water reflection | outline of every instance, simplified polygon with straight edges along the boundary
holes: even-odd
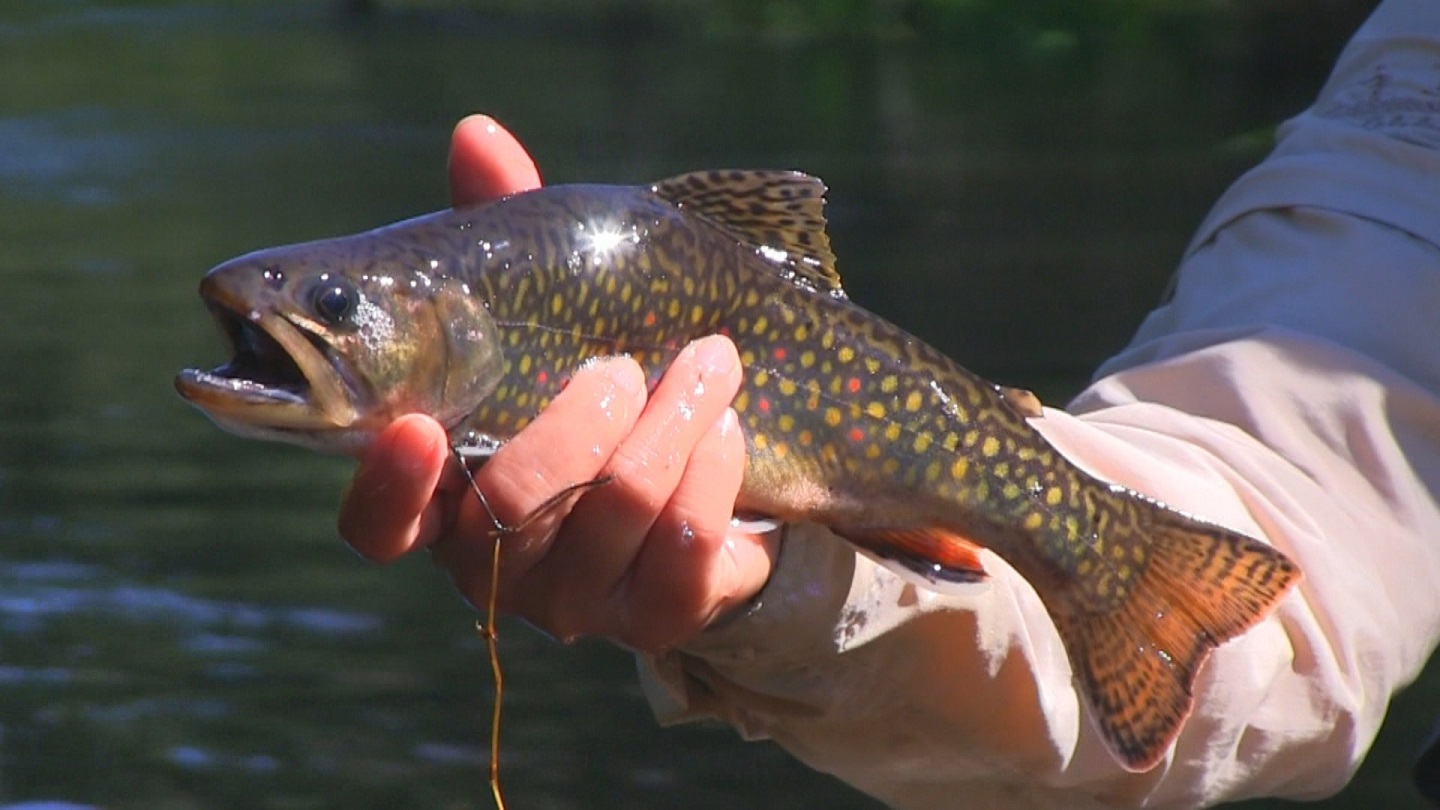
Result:
[[[551,180],[645,181],[703,167],[803,167],[831,185],[833,240],[851,296],[928,338],[981,372],[1061,398],[1127,336],[1162,287],[1183,244],[1214,196],[1256,153],[1254,136],[1306,101],[1329,59],[1319,46],[1285,73],[1252,71],[1244,38],[1217,50],[1222,33],[1199,31],[1173,42],[1035,55],[977,52],[940,42],[703,40],[658,27],[619,35],[561,21],[399,5],[366,19],[344,18],[331,3],[20,1],[0,13],[0,375],[0,802],[10,806],[483,807],[488,670],[471,615],[423,560],[379,570],[351,558],[333,536],[334,507],[347,464],[224,437],[170,392],[174,370],[218,360],[222,350],[193,290],[206,267],[255,247],[358,230],[442,206],[444,148],[452,122],[473,109],[495,112],[525,136]],[[597,642],[562,649],[519,626],[505,625],[502,638],[510,685],[504,771],[516,807],[871,807],[875,804],[763,745],[746,745],[718,727],[657,730],[637,692],[630,658]],[[1402,770],[1437,702],[1417,688],[1356,785],[1331,806],[1415,806]]]

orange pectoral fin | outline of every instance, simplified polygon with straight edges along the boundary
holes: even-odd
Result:
[[[964,537],[942,529],[930,527],[884,528],[863,528],[836,527],[835,531],[866,552],[884,561],[893,562],[933,583],[973,583],[983,581],[988,577],[979,557],[981,547]]]

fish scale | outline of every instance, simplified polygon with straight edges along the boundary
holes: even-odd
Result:
[[[487,205],[431,215],[363,234],[259,252],[219,266],[202,282],[202,292],[237,350],[236,361],[214,372],[182,372],[179,389],[230,430],[322,448],[354,448],[401,412],[431,412],[457,440],[491,448],[509,439],[550,403],[576,369],[595,357],[628,353],[642,366],[652,387],[683,346],[702,335],[723,334],[734,340],[745,372],[733,404],[746,435],[746,466],[736,509],[789,521],[815,521],[926,586],[984,579],[980,548],[999,554],[1030,583],[1053,619],[1094,722],[1119,762],[1130,770],[1147,770],[1164,757],[1190,711],[1194,677],[1211,649],[1257,623],[1299,579],[1299,569],[1283,554],[1242,534],[1189,517],[1137,493],[1087,475],[1048,444],[1030,422],[1044,415],[1032,394],[988,383],[905,331],[852,303],[843,291],[825,230],[822,183],[795,172],[695,172],[645,187],[561,186],[520,194]],[[295,365],[263,377],[266,364],[287,353]]]

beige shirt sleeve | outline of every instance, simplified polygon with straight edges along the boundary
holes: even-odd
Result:
[[[1223,197],[1190,246],[1172,299],[1149,317],[1134,341],[1065,412],[1050,410],[1033,424],[1066,456],[1088,470],[1192,513],[1265,539],[1296,559],[1307,578],[1264,623],[1218,648],[1199,674],[1194,711],[1165,761],[1148,773],[1127,773],[1108,755],[1075,688],[1060,639],[1033,591],[998,558],[986,555],[991,582],[958,595],[928,592],[878,566],[818,526],[790,526],[779,565],[754,612],[705,633],[680,651],[642,659],[642,679],[662,722],[719,716],[748,736],[773,738],[797,757],[899,808],[949,808],[960,795],[974,808],[1124,806],[1187,807],[1264,794],[1310,799],[1336,791],[1347,781],[1374,737],[1391,694],[1418,674],[1440,631],[1440,358],[1440,18],[1440,2],[1388,0],[1353,40],[1315,106],[1282,128],[1276,151]]]

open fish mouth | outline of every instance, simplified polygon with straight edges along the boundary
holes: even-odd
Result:
[[[319,326],[301,318],[288,318],[277,313],[249,310],[242,313],[214,299],[206,301],[233,353],[232,360],[211,370],[186,369],[175,378],[179,393],[233,431],[247,433],[265,429],[288,430],[330,430],[347,428],[358,418],[354,390],[341,372],[342,362],[320,335]]]

